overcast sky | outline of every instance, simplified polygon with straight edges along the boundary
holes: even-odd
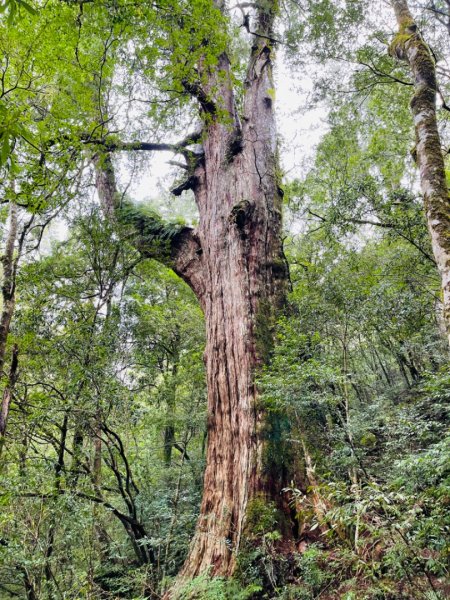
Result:
[[[287,178],[291,179],[304,173],[305,165],[313,156],[315,148],[320,139],[326,131],[326,112],[324,108],[307,109],[308,98],[313,89],[313,83],[309,75],[304,71],[300,77],[295,78],[280,56],[275,68],[277,121],[281,147],[280,157],[282,167]],[[173,153],[158,152],[153,155],[150,167],[145,173],[141,172],[133,176],[128,192],[135,200],[140,202],[161,197],[161,190],[168,190],[173,182],[174,168],[167,162],[174,158]],[[121,177],[127,178],[124,172]]]

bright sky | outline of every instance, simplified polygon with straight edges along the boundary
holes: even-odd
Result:
[[[304,173],[304,164],[313,157],[315,148],[320,139],[326,131],[325,119],[326,115],[324,108],[307,109],[307,100],[313,89],[313,82],[306,72],[294,79],[292,73],[280,56],[275,72],[276,84],[276,101],[278,128],[281,145],[281,162],[287,178],[291,179]],[[174,168],[166,162],[174,158],[172,153],[158,152],[153,155],[149,170],[145,173],[139,173],[130,186],[129,193],[137,202],[160,197],[162,188],[168,190],[173,182],[173,176]]]

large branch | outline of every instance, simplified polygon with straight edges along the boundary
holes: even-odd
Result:
[[[103,140],[88,138],[84,140],[84,143],[89,144],[93,144],[101,146],[108,151],[148,151],[152,152],[157,151],[167,151],[182,154],[188,152],[187,147],[198,142],[199,142],[202,136],[202,131],[196,131],[189,134],[180,141],[172,143],[160,142],[146,142],[142,141],[130,142],[124,142],[106,138]]]
[[[140,206],[125,202],[117,187],[113,165],[110,153],[95,154],[94,161],[96,177],[96,187],[103,210],[107,216],[118,224],[122,232],[144,257],[154,259],[173,269],[179,276],[187,282],[200,299],[202,295],[204,286],[202,252],[199,240],[194,229],[175,223],[167,223],[156,213],[146,210]]]
[[[105,162],[105,169],[111,170],[112,164],[110,160],[106,158],[111,152],[132,151],[169,151],[174,153],[183,155],[186,162],[181,164],[170,161],[169,162],[186,170],[187,174],[183,181],[175,186],[171,191],[174,195],[179,196],[184,191],[195,188],[197,184],[197,178],[194,174],[196,168],[202,161],[204,156],[202,147],[198,145],[196,149],[188,148],[201,140],[202,136],[202,130],[197,130],[189,134],[181,140],[175,143],[167,143],[145,142],[140,141],[134,142],[124,142],[116,140],[111,137],[107,137],[103,139],[95,139],[88,135],[82,135],[81,139],[84,144],[97,146],[98,152],[96,156],[101,157]],[[110,208],[106,212],[110,214]],[[111,179],[110,174],[107,178]],[[108,165],[105,161],[109,161]]]
[[[202,131],[198,130],[188,134],[182,139],[176,142],[158,142],[136,141],[126,142],[119,139],[112,135],[100,138],[93,137],[93,133],[79,133],[76,139],[81,145],[99,147],[103,152],[138,151],[157,152],[159,151],[172,152],[176,154],[181,154],[186,157],[190,157],[194,152],[188,147],[201,141],[202,135]],[[62,135],[48,140],[45,144],[45,149],[48,149],[62,142],[70,144],[74,143],[74,137]]]

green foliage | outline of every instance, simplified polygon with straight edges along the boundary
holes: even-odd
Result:
[[[24,0],[2,0],[0,7],[0,14],[4,13],[8,14],[7,24],[11,26],[18,17],[20,17],[21,9],[30,14],[35,15],[37,11],[29,3]]]
[[[92,160],[100,148],[113,148],[114,144],[181,139],[199,116],[194,90],[204,92],[204,103],[212,102],[225,77],[216,66],[226,50],[241,118],[248,73],[244,60],[251,49],[238,7],[222,14],[211,0],[115,1],[94,2],[6,0],[0,4],[0,201],[18,204],[24,245],[17,257],[16,309],[7,343],[7,361],[14,343],[19,345],[19,378],[14,390],[0,467],[0,597],[54,599],[158,598],[180,570],[191,542],[200,504],[207,435],[204,365],[204,322],[197,300],[173,272],[144,257],[150,254],[167,265],[171,244],[197,214],[155,199],[152,208],[124,200],[117,227],[104,220],[92,195]],[[294,226],[285,239],[292,287],[286,312],[277,325],[277,344],[271,344],[276,323],[270,306],[263,305],[255,319],[260,357],[272,360],[257,376],[267,420],[262,428],[264,473],[274,486],[290,471],[294,480],[279,494],[280,508],[259,495],[250,502],[234,580],[202,575],[177,588],[178,600],[302,600],[443,598],[448,577],[450,498],[449,386],[448,349],[440,331],[440,283],[431,252],[411,149],[415,140],[408,106],[412,84],[403,66],[388,55],[392,27],[372,22],[374,3],[295,0],[281,5],[275,37],[283,40],[296,84],[298,74],[312,69],[315,83],[311,103],[323,100],[328,108],[328,128],[303,176],[282,184]],[[119,187],[148,169],[148,159],[116,157]],[[438,58],[446,54],[448,29],[418,16]],[[205,125],[221,118],[224,131],[230,125],[219,97],[214,116],[200,113]],[[448,145],[447,111],[439,111],[444,146]],[[126,237],[131,230],[140,234],[139,253]],[[445,68],[439,70],[443,98],[448,92]],[[9,224],[2,209],[3,238]],[[274,88],[263,90],[273,100]]]
[[[119,222],[131,230],[131,235],[134,239],[138,234],[138,240],[134,242],[145,255],[160,256],[162,260],[166,259],[167,264],[170,264],[170,243],[183,228],[183,224],[177,223],[170,224],[164,221],[156,212],[128,203],[123,202],[118,212]]]
[[[197,577],[185,584],[174,590],[174,600],[249,600],[255,596],[253,595],[262,589],[258,586],[252,584],[243,588],[235,581],[217,577],[212,578],[206,574]]]
[[[277,520],[277,510],[275,506],[272,502],[268,502],[263,496],[258,496],[250,501],[247,511],[247,520],[246,524],[247,534],[250,538],[256,538],[268,534],[276,528]]]
[[[300,570],[300,574],[301,580],[305,588],[309,590],[309,592],[315,595],[319,593],[322,588],[331,580],[332,574],[327,567],[328,563],[326,554],[320,550],[317,546],[311,545],[306,552],[299,557],[298,565]]]
[[[10,438],[3,454],[1,539],[5,539],[0,577],[7,580],[11,590],[22,588],[21,570],[26,567],[32,586],[42,588],[42,594],[51,594],[54,585],[62,587],[69,598],[86,592],[92,595],[113,592],[124,597],[138,597],[162,578],[162,567],[167,575],[175,574],[183,560],[195,522],[203,460],[204,389],[201,356],[203,338],[201,314],[189,292],[175,275],[154,264],[142,264],[135,251],[118,242],[109,226],[92,213],[78,217],[69,240],[54,246],[51,254],[21,270],[19,286],[22,291],[13,337],[20,347],[23,364],[16,400],[19,411],[10,417]],[[170,464],[164,459],[164,432],[170,424],[174,432],[174,443],[186,448],[189,459],[178,461],[179,451],[173,447]],[[95,439],[102,440],[102,466],[94,484]],[[29,494],[22,520],[13,519],[15,501]],[[160,570],[147,561],[139,548],[151,548],[159,555]],[[138,519],[140,529],[127,533],[122,521],[123,515]],[[85,548],[101,553],[88,571]],[[42,527],[42,543],[38,550],[33,542],[37,527]],[[50,557],[46,559],[51,535],[57,535]],[[64,561],[67,544],[72,547],[71,562]],[[63,463],[58,462],[62,445],[66,450]],[[20,538],[24,526],[30,534]],[[91,503],[100,494],[103,502]],[[175,527],[184,533],[174,536]]]

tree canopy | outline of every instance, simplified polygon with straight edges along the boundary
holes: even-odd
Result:
[[[0,597],[30,600],[201,599],[360,600],[445,599],[449,594],[450,209],[448,179],[450,88],[450,2],[443,1],[275,0],[236,3],[220,0],[1,0],[0,5],[0,221],[2,240],[0,344]],[[277,114],[277,101],[296,89],[298,105]],[[308,128],[321,133],[313,148],[304,132]],[[293,155],[307,158],[290,170]]]

